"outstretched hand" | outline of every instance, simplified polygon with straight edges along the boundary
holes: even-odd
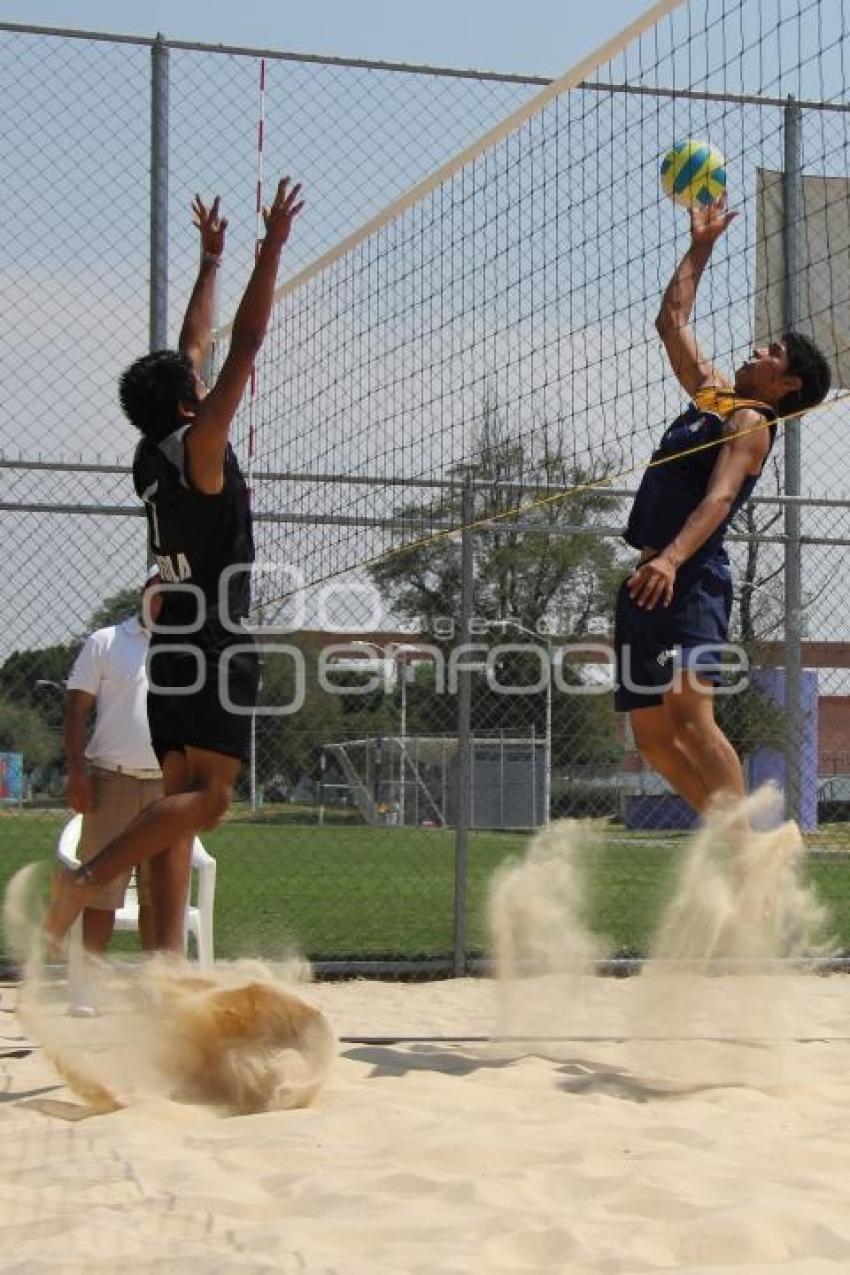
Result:
[[[302,189],[300,183],[289,188],[290,177],[285,177],[279,183],[274,201],[269,207],[262,210],[267,239],[281,248],[288,240],[293,221],[304,206],[304,201],[299,198]]]
[[[194,217],[193,223],[200,232],[202,252],[214,256],[220,256],[224,249],[225,233],[228,224],[227,219],[220,216],[220,196],[215,196],[211,208],[207,209],[200,196],[196,194],[192,206]]]
[[[691,239],[693,243],[701,243],[710,246],[723,234],[737,214],[737,210],[728,210],[727,205],[727,197],[725,193],[716,200],[708,204],[694,204],[690,210]]]

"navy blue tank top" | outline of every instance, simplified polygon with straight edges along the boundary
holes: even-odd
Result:
[[[701,409],[693,403],[668,427],[652,457],[652,462],[665,459],[665,463],[645,470],[631,510],[625,534],[626,542],[639,550],[650,546],[660,551],[670,543],[705,496],[711,475],[718,457],[720,439],[724,436],[725,417]],[[743,482],[726,518],[695,553],[692,560],[707,559],[721,553],[725,535],[731,520],[749,498],[760,475],[749,475]],[[770,429],[770,443],[772,448],[776,430],[775,418],[768,408],[756,407],[767,419],[773,419]],[[708,442],[717,444],[698,451],[690,450]]]
[[[193,585],[200,589],[205,610],[204,623],[200,638],[218,639],[227,632],[221,621],[220,583],[223,572],[230,566],[224,594],[228,622],[238,625],[250,608],[250,567],[255,559],[249,494],[233,450],[228,443],[224,461],[224,480],[221,492],[207,495],[190,485],[186,466],[185,435],[190,425],[184,425],[158,440],[142,439],[137,448],[132,469],[136,493],[144,502],[148,520],[150,547],[164,583]],[[165,591],[158,627],[193,624],[198,611],[198,599],[187,592]]]

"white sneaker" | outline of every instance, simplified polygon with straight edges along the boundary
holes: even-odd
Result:
[[[72,1001],[67,1008],[67,1014],[72,1017],[79,1018],[93,1018],[99,1016],[99,1011],[95,1005],[81,1001]]]

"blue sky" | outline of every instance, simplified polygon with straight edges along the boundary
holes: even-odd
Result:
[[[0,5],[2,20],[72,28],[143,34],[159,30],[172,37],[215,43],[257,44],[296,51],[414,61],[539,74],[559,74],[650,6],[650,0],[608,0],[593,6],[573,0],[461,0],[430,0],[426,5],[405,0],[311,0],[310,4],[288,0],[227,0],[133,0],[117,5],[114,0],[4,0]]]

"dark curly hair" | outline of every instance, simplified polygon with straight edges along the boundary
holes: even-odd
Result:
[[[179,424],[178,403],[197,406],[198,400],[193,364],[186,354],[171,350],[161,350],[152,352],[138,359],[124,372],[119,381],[119,401],[124,412],[132,424],[145,436],[155,436],[171,432]]]
[[[806,337],[790,330],[782,337],[788,356],[789,372],[801,378],[802,384],[800,388],[785,395],[776,405],[780,416],[796,415],[816,405],[824,399],[830,387],[831,375],[827,361],[818,347]]]

